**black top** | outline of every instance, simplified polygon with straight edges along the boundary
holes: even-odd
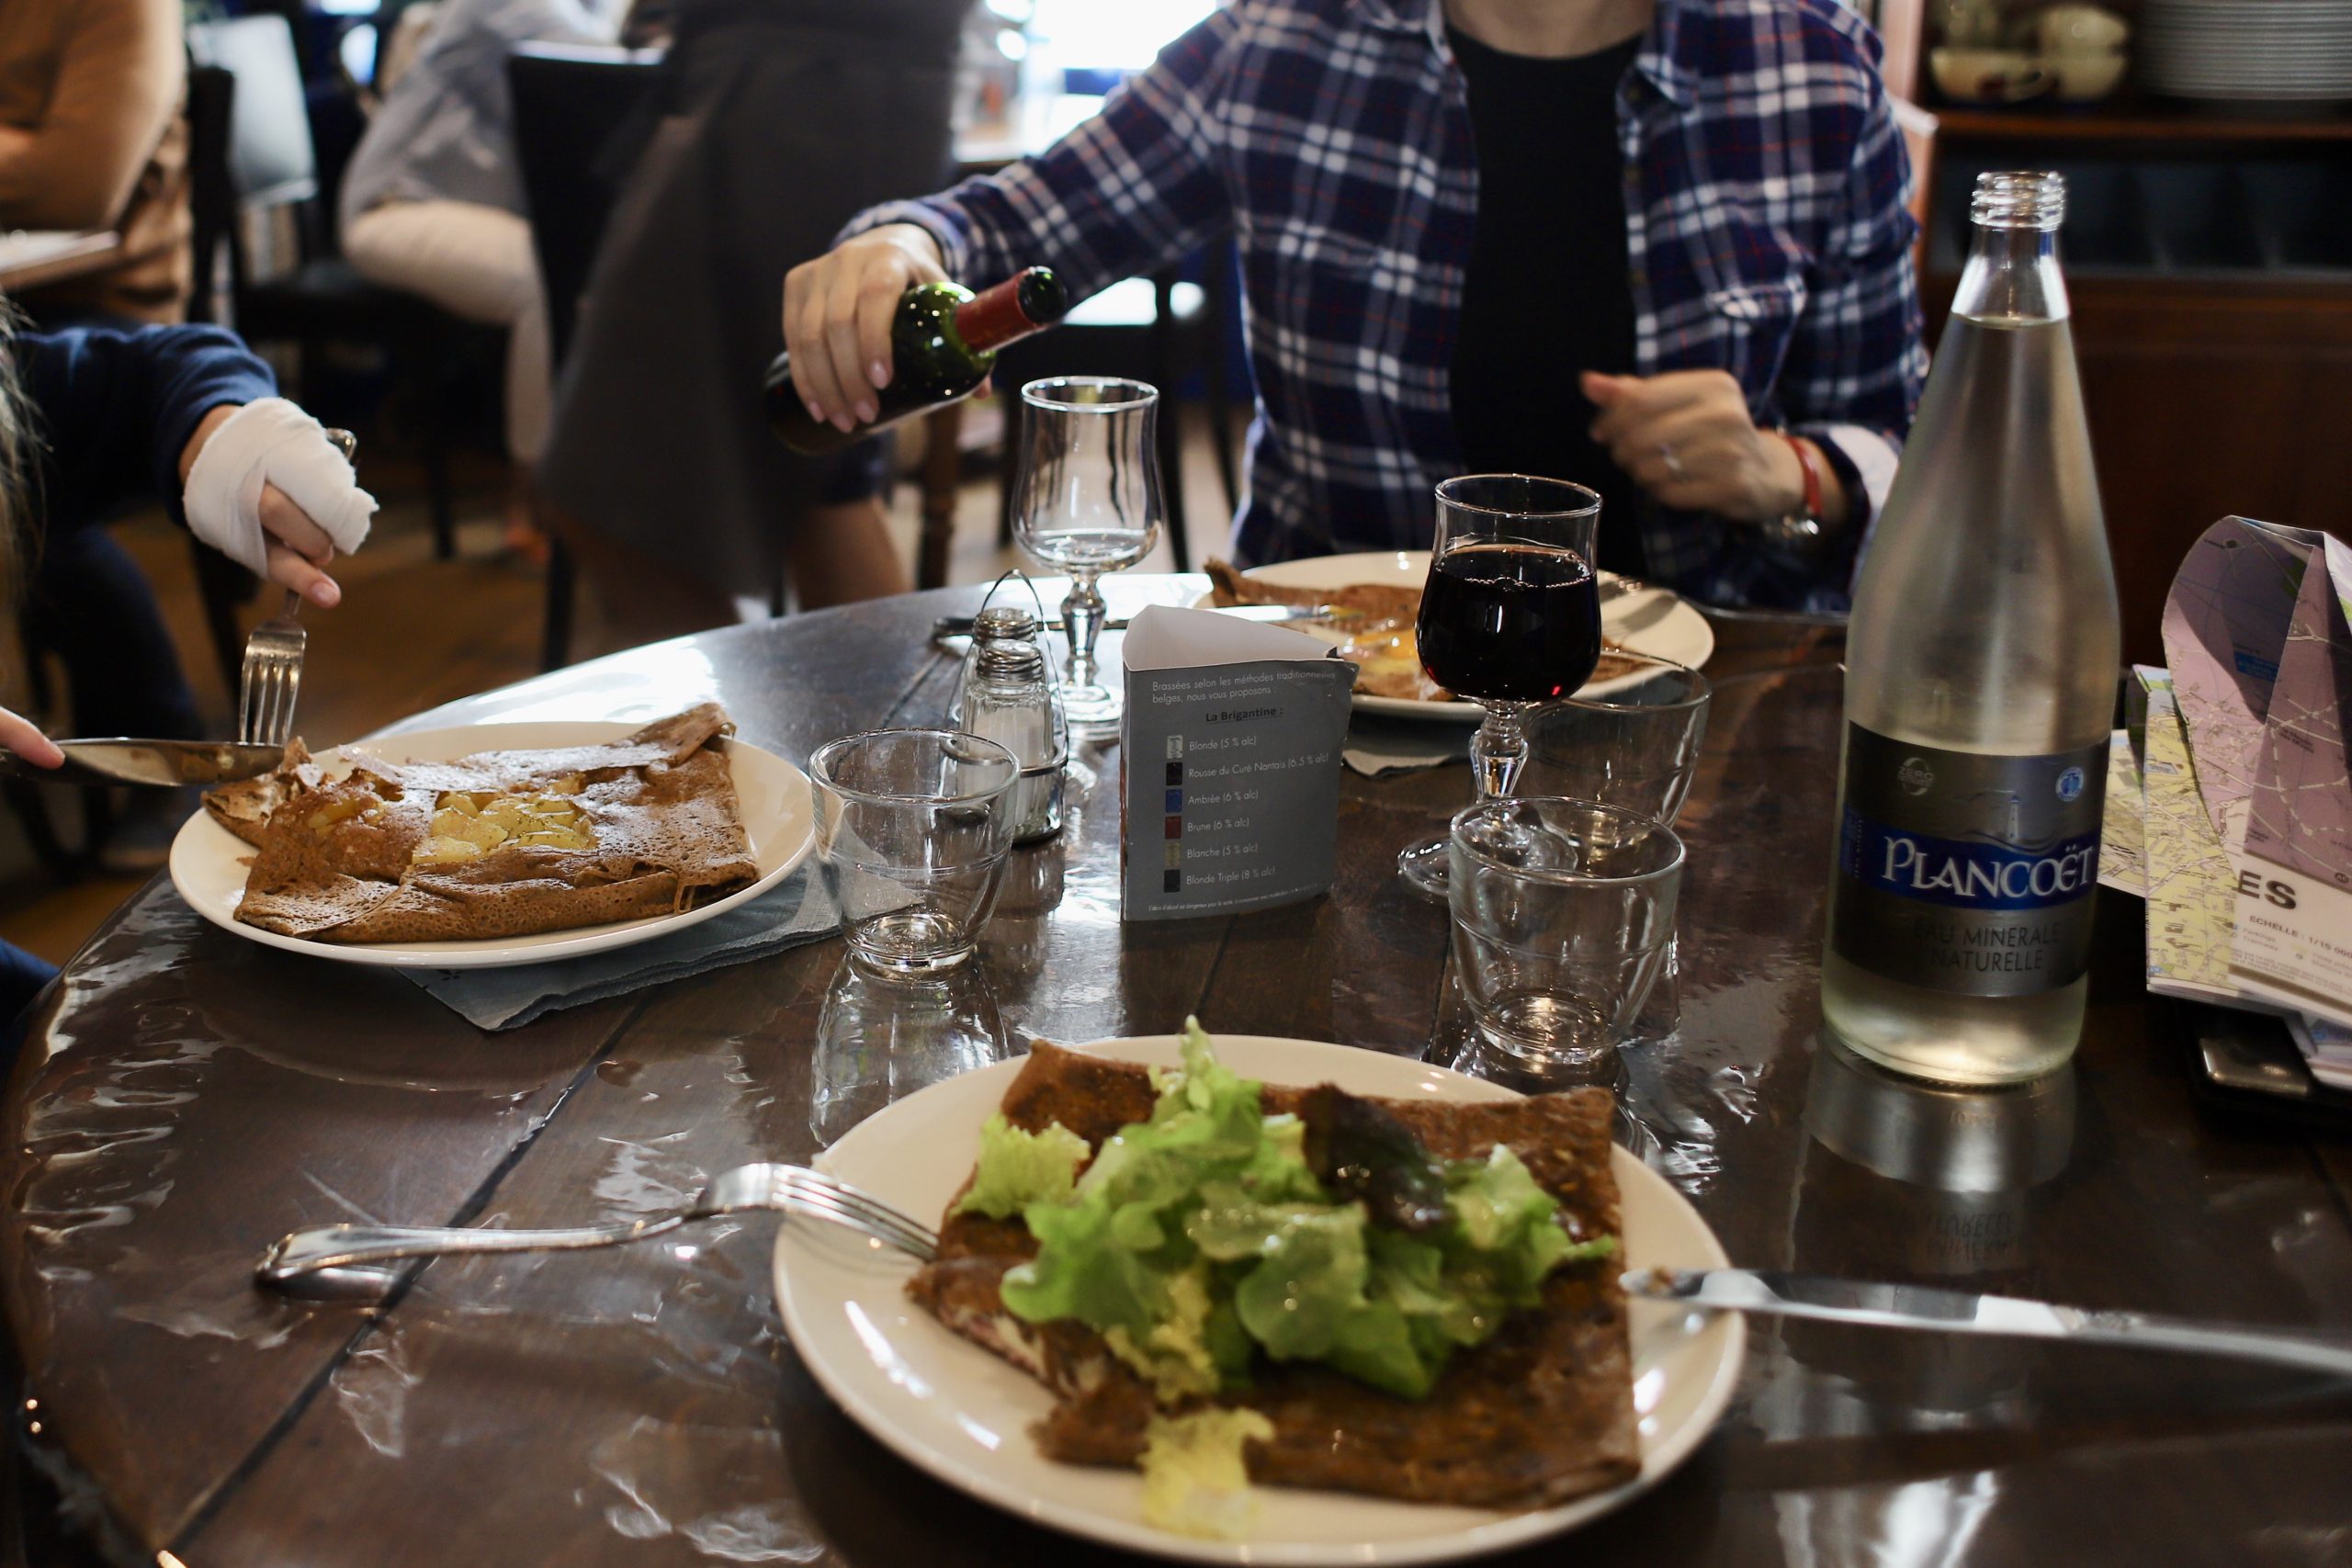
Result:
[[[1636,576],[1645,572],[1639,525],[1643,502],[1638,488],[1586,434],[1597,412],[1578,388],[1580,371],[1631,373],[1634,367],[1634,319],[1628,263],[1624,198],[1625,166],[1618,144],[1616,91],[1639,46],[1639,37],[1583,57],[1537,58],[1504,53],[1449,28],[1452,48],[1465,77],[1479,173],[1476,223],[1453,365],[1452,402],[1457,437],[1468,472],[1521,472],[1582,483],[1603,496],[1599,565]]]

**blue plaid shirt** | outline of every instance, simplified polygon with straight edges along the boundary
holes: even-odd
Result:
[[[1245,561],[1429,545],[1434,483],[1461,469],[1448,381],[1475,225],[1477,176],[1464,80],[1447,46],[1439,0],[1230,0],[1110,96],[1102,112],[1043,154],[938,196],[869,210],[844,232],[914,221],[938,237],[950,275],[989,282],[1038,262],[1056,267],[1079,299],[1231,232],[1238,247],[1259,403],[1250,439],[1250,491],[1235,527],[1234,550]],[[1639,372],[1721,367],[1740,381],[1758,422],[1807,434],[1828,453],[1859,513],[1838,550],[1807,561],[1775,555],[1755,533],[1716,517],[1652,509],[1643,529],[1651,576],[1715,603],[1841,607],[1857,546],[1888,488],[1924,376],[1905,149],[1876,68],[1878,40],[1834,0],[1658,0],[1655,21],[1617,93]]]

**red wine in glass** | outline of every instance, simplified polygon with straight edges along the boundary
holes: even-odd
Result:
[[[1599,662],[1602,641],[1597,581],[1589,560],[1573,549],[1516,542],[1482,542],[1461,545],[1439,557],[1427,581],[1415,630],[1420,662],[1430,678],[1454,694],[1488,703],[1540,703],[1568,695],[1586,683]]]

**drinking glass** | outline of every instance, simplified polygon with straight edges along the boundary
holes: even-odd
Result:
[[[1527,720],[1530,752],[1518,782],[1527,793],[1585,799],[1623,808],[1671,826],[1692,784],[1711,703],[1712,686],[1702,674],[1684,665],[1655,656],[1611,650],[1609,678],[1577,694],[1545,705]]]
[[[1104,377],[1059,377],[1033,381],[1022,389],[1023,428],[1013,507],[1014,537],[1031,557],[1070,576],[1071,588],[1061,607],[1071,655],[1061,694],[1069,725],[1096,734],[1116,729],[1123,705],[1122,693],[1102,682],[1095,649],[1106,609],[1096,584],[1102,573],[1130,567],[1144,558],[1157,538],[1164,511],[1156,436],[1159,392],[1147,383]]]
[[[1537,1068],[1590,1071],[1606,1065],[1627,1036],[1669,953],[1684,850],[1670,827],[1631,812],[1589,801],[1531,796],[1486,800],[1456,815],[1451,826],[1449,893],[1455,971],[1481,1044]]]
[[[1610,676],[1575,695],[1544,706],[1528,719],[1530,752],[1518,784],[1530,795],[1569,796],[1620,807],[1671,827],[1693,783],[1712,696],[1711,682],[1695,670],[1662,658],[1613,650],[1607,655]],[[1631,1032],[1636,1039],[1664,1039],[1678,1028],[1679,1017],[1679,937],[1670,937],[1667,958]]]
[[[810,760],[817,852],[825,884],[841,907],[850,954],[871,974],[918,978],[952,969],[967,959],[992,907],[1016,826],[1009,799],[1021,773],[1018,762],[1001,744],[967,733],[935,729],[897,729],[852,734],[821,746]]]
[[[1566,481],[1516,475],[1479,475],[1451,479],[1437,486],[1436,537],[1416,628],[1419,661],[1433,681],[1486,709],[1470,753],[1480,801],[1510,795],[1528,750],[1523,720],[1527,709],[1577,691],[1592,674],[1600,655],[1601,631],[1593,556],[1601,502],[1596,491]],[[1447,897],[1448,840],[1441,836],[1400,853],[1399,873],[1413,889],[1438,900]]]

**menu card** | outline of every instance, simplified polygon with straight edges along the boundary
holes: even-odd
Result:
[[[2346,728],[2352,674],[2352,550],[2324,534],[2229,517],[2206,531],[2181,567],[2167,602],[2163,628],[2170,671],[2168,705],[2152,685],[2145,787],[2152,982],[2157,977],[2159,841],[2171,839],[2196,874],[2179,889],[2196,911],[2167,953],[2192,990],[2233,991],[2252,1001],[2352,1025],[2352,756]],[[2177,710],[2174,723],[2159,726],[2164,706]]]
[[[1311,898],[1328,890],[1334,875],[1341,749],[1349,720],[1355,669],[1326,644],[1300,633],[1209,612],[1154,606],[1136,615],[1125,637],[1125,703],[1121,742],[1126,779],[1122,840],[1122,919],[1146,920],[1262,908]]]

